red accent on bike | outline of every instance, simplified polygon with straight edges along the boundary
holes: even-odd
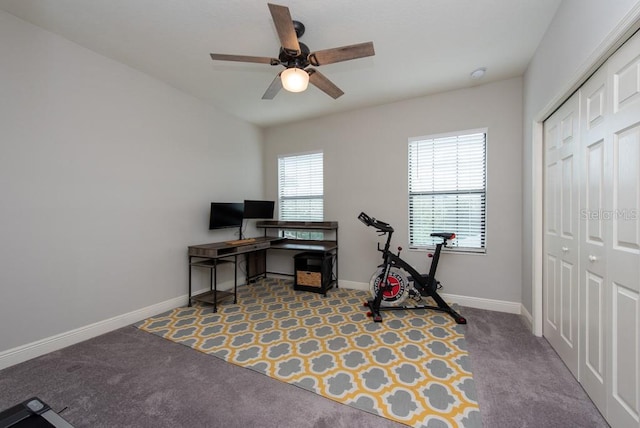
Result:
[[[432,252],[431,254],[430,252],[427,256],[430,258],[434,257],[433,256]]]
[[[402,247],[400,246],[398,246],[398,251],[402,251]]]
[[[366,316],[368,317],[372,317],[373,315],[373,313],[371,312],[367,312]]]
[[[456,237],[455,233],[452,233],[450,239],[455,239]]]
[[[369,302],[365,302],[363,303],[364,307],[369,307]]]
[[[400,282],[395,276],[389,275],[387,279],[388,287],[385,287],[385,290],[383,292],[383,296],[388,300],[395,298],[399,294],[401,290],[401,286]],[[380,284],[379,286],[383,287],[385,284]]]

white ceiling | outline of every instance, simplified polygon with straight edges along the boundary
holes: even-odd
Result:
[[[292,17],[307,26],[301,40],[313,51],[370,41],[374,43],[376,56],[322,66],[318,69],[344,91],[345,95],[335,100],[311,85],[306,92],[297,94],[282,91],[272,100],[262,100],[261,96],[282,67],[257,64],[211,61],[210,52],[271,57],[277,57],[280,43],[265,0],[0,0],[0,9],[62,36],[87,48],[137,69],[249,122],[263,127],[347,110],[405,99],[522,75],[554,15],[561,0],[403,0],[399,1],[363,0],[270,0],[289,7]],[[487,74],[479,82],[470,79],[470,72],[479,67],[487,67]]]

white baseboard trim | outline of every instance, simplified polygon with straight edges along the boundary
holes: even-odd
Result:
[[[342,288],[367,291],[369,290],[369,283],[365,283],[352,281],[343,280],[339,280],[338,283],[339,287]]]
[[[480,309],[496,311],[521,315],[521,303],[482,298],[457,295],[445,293],[439,293],[448,303],[455,303],[463,306]],[[339,280],[339,286],[343,288],[362,290],[369,290],[369,283],[364,283],[351,281]]]
[[[187,300],[187,295],[184,295],[105,320],[62,333],[11,349],[0,352],[0,370],[31,359],[92,338],[181,306],[184,306]],[[522,315],[523,320],[532,326],[532,317],[520,303],[442,293],[442,297],[449,302],[473,308],[497,311]],[[338,285],[342,288],[354,289],[367,291],[369,287],[368,283],[340,280]],[[207,290],[193,291],[194,295]]]
[[[521,303],[517,302],[513,302],[491,299],[475,297],[464,296],[445,293],[439,293],[443,299],[451,303],[455,303],[463,306],[480,309],[495,311],[514,314],[520,314]]]
[[[521,318],[525,324],[526,324],[530,332],[531,331],[534,335],[534,327],[533,318],[531,314],[529,313],[524,305],[521,305],[521,310],[520,315],[521,313]]]
[[[0,352],[0,370],[31,359],[95,337],[159,314],[184,305],[187,301],[187,294],[121,315],[62,333],[4,351]]]

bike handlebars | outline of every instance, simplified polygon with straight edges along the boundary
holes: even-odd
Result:
[[[369,216],[365,213],[361,212],[357,218],[367,226],[372,226],[376,229],[381,232],[388,233],[394,231],[393,227],[387,223],[381,221],[376,219]]]
[[[383,221],[377,220],[373,218],[364,213],[362,211],[358,217],[358,221],[359,220],[368,226],[372,226],[382,232],[388,233],[389,232],[393,232],[393,228],[390,224]]]

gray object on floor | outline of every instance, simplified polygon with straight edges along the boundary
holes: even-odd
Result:
[[[48,405],[35,396],[8,409],[0,411],[0,428],[74,428],[57,413],[52,410]]]
[[[130,327],[126,327],[107,334],[0,371],[0,410],[33,396],[42,398],[55,410],[68,409],[61,415],[76,427],[318,427],[382,427],[398,427],[402,425],[350,407],[244,368],[234,366],[216,358]],[[604,427],[608,426],[570,373],[544,339],[532,336],[517,315],[465,308],[460,311],[469,319],[466,337],[471,359],[484,428],[551,427]]]

